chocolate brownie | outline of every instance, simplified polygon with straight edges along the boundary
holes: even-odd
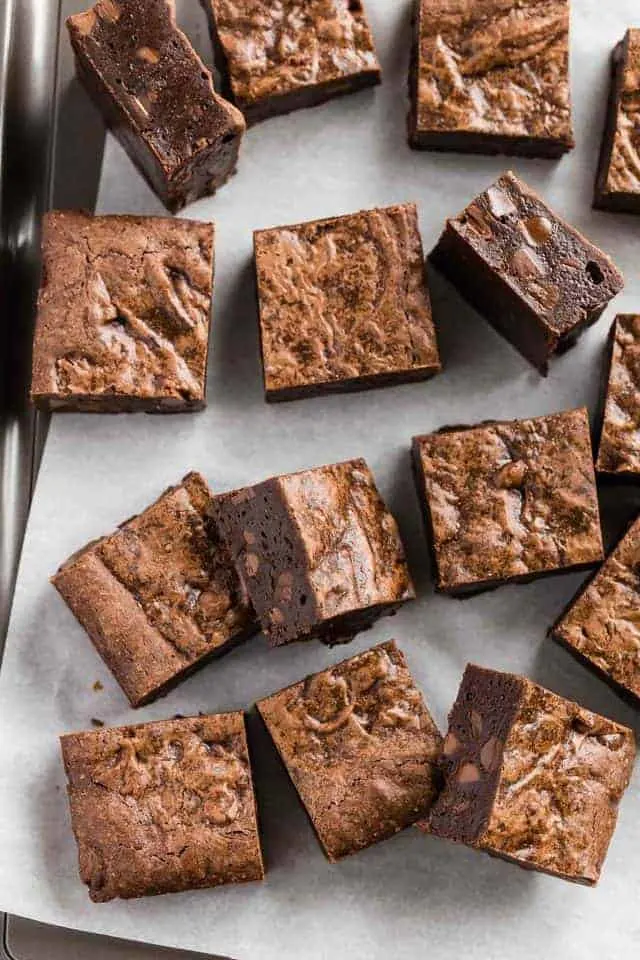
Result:
[[[214,225],[192,221],[128,216],[92,216],[79,212],[59,211],[44,215],[42,250],[43,268],[34,341],[31,395],[35,404],[43,409],[90,412],[181,412],[202,409],[205,404],[207,362],[214,267]]]
[[[283,400],[330,391],[360,389],[429,378],[441,369],[424,268],[424,260],[415,204],[406,204],[324,220],[255,232],[254,239],[264,378],[267,400]]]
[[[330,862],[335,861],[385,839],[427,815],[440,786],[437,765],[442,739],[408,670],[405,657],[392,640],[304,680],[261,701],[257,705]]]
[[[448,220],[439,242],[431,255],[431,261],[457,288],[463,297],[543,375],[547,375],[550,358],[570,348],[584,331],[599,318],[613,296],[623,288],[623,277],[609,258],[553,212],[542,199],[512,173],[508,171],[468,206],[460,215]]]
[[[200,0],[209,15],[217,64],[223,77],[225,93],[240,108],[249,124],[297,109],[315,106],[335,96],[349,93],[380,83],[381,73],[371,32],[362,0],[281,0],[277,3],[265,3],[261,0]]]
[[[624,38],[614,49],[611,60],[612,78],[607,116],[595,185],[594,208],[640,214],[640,29],[628,29]]]
[[[567,609],[550,631],[550,635],[636,705],[640,705],[640,517],[634,522],[598,571],[579,591]]]
[[[88,11],[69,17],[67,23],[78,75],[108,124],[162,201],[173,213],[200,197],[214,193],[235,171],[245,122],[239,110],[215,93],[211,75],[182,31],[176,27],[175,0],[99,0]]]
[[[498,153],[557,158],[574,147],[569,79],[569,0],[450,0],[415,0],[414,35],[409,84],[411,107],[409,117],[409,143],[414,148],[493,154]]]
[[[609,478],[636,481],[640,478],[640,315],[619,315],[613,322],[609,338],[606,373],[596,467],[598,473]]]
[[[212,658],[222,655],[257,630],[251,607],[241,588],[235,569],[206,514],[212,496],[205,481],[199,474],[191,473],[178,485],[170,488],[142,514],[127,521],[113,534],[93,542],[70,558],[51,581],[85,629],[134,708],[161,696]]]
[[[413,438],[413,458],[418,491],[422,500],[435,563],[437,590],[453,594],[473,593],[512,581],[527,581],[542,575],[592,567],[604,558],[587,411],[583,408],[533,419],[504,422],[489,422],[472,427],[446,428],[437,433]]]
[[[354,634],[371,626],[380,616],[394,612],[401,604],[415,595],[397,525],[377,490],[374,479],[365,461],[359,459],[276,477],[213,500],[210,509],[219,534],[235,563],[264,631],[273,646],[316,637],[330,644],[349,641]]]
[[[425,828],[435,835],[463,843],[531,869],[587,885],[596,885],[617,820],[618,805],[628,785],[635,755],[633,731],[613,721],[593,713],[521,677],[468,665],[449,720],[449,729],[443,745],[442,769],[445,786],[433,807]]]
[[[80,876],[94,902],[125,899],[262,879],[264,874],[243,713],[228,713],[77,733],[61,737],[62,754],[67,775],[72,827],[78,845]]]

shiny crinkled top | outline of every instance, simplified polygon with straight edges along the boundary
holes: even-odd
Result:
[[[601,473],[632,477],[640,475],[640,315],[620,315],[614,321],[611,332],[609,369],[596,469]]]

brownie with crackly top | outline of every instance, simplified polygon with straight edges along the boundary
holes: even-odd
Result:
[[[212,500],[210,511],[216,527],[233,560],[264,631],[273,647],[316,637],[329,644],[350,641],[356,633],[371,626],[380,616],[389,614],[415,595],[397,525],[379,493],[365,460],[358,459],[273,478]]]
[[[412,148],[557,158],[574,147],[569,78],[569,0],[436,0],[415,0],[414,32],[409,81],[411,107],[408,120],[409,142]]]
[[[98,0],[90,10],[68,17],[67,26],[76,61],[77,74],[111,129],[167,208],[174,212],[200,197],[212,194],[235,172],[241,142],[246,126],[241,112],[215,92],[211,75],[185,35],[176,25],[175,0]]]
[[[43,267],[33,348],[31,395],[36,406],[51,411],[108,412],[183,412],[203,409],[206,399],[206,378],[214,268],[214,224],[175,219],[126,216],[96,216],[74,211],[53,211],[44,216],[42,245]]]
[[[562,615],[550,630],[550,635],[613,687],[627,700],[640,707],[640,518],[636,518],[600,569],[583,585]]]
[[[596,470],[602,478],[636,482],[640,479],[640,315],[618,315],[612,324],[608,344],[606,369],[596,465]]]
[[[179,485],[170,488],[141,514],[127,521],[114,533],[90,544],[65,562],[51,581],[89,636],[134,708],[139,707],[161,696],[213,658],[221,656],[257,630],[254,615],[229,557],[207,515],[212,495],[203,477],[191,472]]]
[[[620,724],[593,713],[523,677],[468,665],[451,715],[440,762],[445,785],[422,827],[436,836],[460,842],[529,869],[590,886],[597,884],[616,823],[619,803],[630,780],[635,754],[634,732]]]
[[[573,346],[584,331],[598,319],[612,298],[623,288],[623,278],[611,259],[552,211],[540,196],[512,173],[507,172],[469,204],[461,214],[448,220],[444,231],[430,258],[435,267],[446,276],[464,298],[543,375],[548,374],[549,360]]]
[[[614,49],[611,60],[612,79],[606,121],[595,184],[594,207],[598,209],[640,214],[640,29],[630,28],[623,39]]]
[[[67,779],[72,827],[78,846],[80,875],[95,903],[169,893],[263,879],[264,872],[243,713],[226,713],[70,734],[60,738]]]
[[[362,0],[284,0],[274,5],[259,0],[200,0],[209,16],[217,65],[223,77],[225,92],[240,109],[249,125],[296,109],[312,107],[339,95],[347,94],[381,83],[381,73],[373,38]]]
[[[414,437],[412,450],[415,475],[433,554],[437,590],[456,595],[467,595],[515,581],[528,581],[540,576],[593,567],[604,558],[587,410],[582,408],[533,419],[485,423],[474,427],[446,428],[436,433]]]
[[[402,652],[392,640],[331,667],[258,702],[257,706],[329,860],[333,862],[387,838],[427,815],[441,783],[437,763],[443,741],[413,680]]]
[[[415,204],[405,204],[333,218],[255,232],[254,239],[265,395],[268,401],[288,400],[322,393],[370,388],[430,378],[441,368],[424,267],[424,260]]]

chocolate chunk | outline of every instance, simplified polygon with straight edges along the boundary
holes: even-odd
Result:
[[[569,0],[520,0],[516,4],[499,0],[415,0],[414,33],[409,82],[411,106],[408,121],[410,145],[415,148],[493,154],[498,153],[557,158],[573,147],[569,77]]]
[[[445,229],[430,257],[431,261],[457,288],[462,296],[543,375],[547,374],[550,359],[572,347],[584,331],[599,318],[611,299],[623,288],[623,277],[609,258],[553,212],[538,195],[509,171],[477,198],[459,215],[447,221]]]
[[[468,665],[449,722],[449,732],[460,745],[454,754],[441,757],[444,786],[427,819],[419,825],[432,834],[465,844],[525,867],[587,885],[596,885],[616,823],[618,806],[631,776],[635,752],[634,733],[618,723],[597,715],[521,677]],[[476,711],[484,718],[481,736],[474,729],[472,711]]]
[[[637,482],[640,478],[640,315],[618,315],[612,324],[608,346],[606,371],[596,469],[599,474],[607,478]]]
[[[259,231],[254,236],[265,391],[267,400],[283,400],[332,391],[352,390],[425,379],[441,370],[424,269],[424,260],[415,204],[407,204],[325,220]]]
[[[163,695],[210,659],[220,656],[256,631],[257,625],[229,557],[205,514],[212,498],[204,478],[192,472],[179,485],[168,489],[157,501],[138,516],[124,523],[114,534],[93,542],[66,561],[51,581],[84,628],[134,707],[139,707]]]
[[[640,707],[640,518],[633,523],[599,570],[578,592],[566,610],[550,631],[552,636],[629,700]]]
[[[273,646],[316,637],[328,643],[344,642],[415,595],[397,526],[378,492],[372,475],[364,460],[355,460],[269,479],[268,481],[212,500],[211,514],[219,533],[236,565],[263,629]],[[247,574],[247,556],[253,557],[249,565],[255,575]]]
[[[61,738],[73,830],[78,845],[80,876],[94,902],[125,899],[262,879],[264,875],[243,715],[239,712],[71,734]]]
[[[101,0],[89,11],[69,17],[67,25],[75,56],[78,76],[102,113],[105,120],[165,205],[174,212],[200,197],[214,193],[234,173],[245,123],[241,113],[214,91],[211,75],[184,34],[176,25],[174,0]]]
[[[628,29],[624,38],[614,49],[611,60],[612,77],[607,116],[595,186],[594,207],[598,209],[640,214],[640,29]]]
[[[380,83],[381,72],[362,0],[281,0],[277,3],[257,3],[253,0],[200,0],[209,15],[217,64],[225,82],[225,92],[242,111],[250,124],[297,109],[315,106],[335,96],[349,93]]]
[[[603,558],[598,504],[587,413],[584,408],[529,420],[489,423],[471,427],[452,428],[413,439],[413,459],[418,492],[422,501],[429,538],[434,554],[437,589],[450,594],[467,594],[495,587],[510,581],[527,581],[539,576],[593,566]]]
[[[442,739],[410,674],[404,656],[392,640],[356,656],[258,702],[257,707],[271,735],[329,860],[333,862],[389,837],[427,814],[439,788],[437,761]]]
[[[34,403],[43,409],[90,412],[179,412],[202,409],[205,404],[207,360],[214,267],[214,225],[178,219],[112,216],[97,217],[75,212],[53,212],[45,215],[42,240],[43,268],[34,341],[31,392]]]

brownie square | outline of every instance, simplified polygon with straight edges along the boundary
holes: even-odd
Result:
[[[255,232],[254,240],[265,391],[267,401],[284,400],[331,391],[355,390],[429,378],[441,369],[424,267],[424,259],[415,204],[405,204],[324,220]]]
[[[217,66],[222,74],[225,93],[240,108],[249,124],[298,109],[314,106],[338,95],[348,94],[381,82],[381,72],[362,0],[281,0],[276,4],[253,0],[200,0],[209,16]]]
[[[252,608],[243,591],[233,565],[206,515],[212,497],[204,478],[192,472],[178,485],[170,488],[143,513],[127,521],[113,534],[93,542],[70,558],[51,579],[53,584],[87,632],[134,708],[160,697],[209,660],[223,654],[257,630]]]
[[[439,783],[437,765],[442,739],[411,676],[404,656],[392,640],[325,670],[260,701],[257,706],[312,823],[328,859],[333,862],[387,838],[426,815],[437,794]]]
[[[637,481],[640,477],[640,315],[618,315],[612,324],[609,340],[605,383],[596,468],[600,475],[613,479]]]
[[[447,428],[437,433],[413,438],[413,459],[418,491],[422,500],[434,558],[437,590],[453,594],[474,593],[512,581],[527,581],[540,576],[591,567],[604,558],[587,411],[583,408],[533,419],[504,422],[489,422],[473,427]]]
[[[273,646],[316,637],[330,644],[346,641],[384,615],[389,614],[415,595],[398,528],[375,486],[374,478],[364,460],[358,459],[277,477],[213,500],[210,509],[220,537],[232,557],[264,631]]]
[[[640,707],[640,517],[634,522],[598,571],[580,590],[550,632],[553,637],[628,699]]]
[[[67,26],[76,61],[77,74],[111,129],[167,208],[174,212],[200,197],[214,193],[235,172],[240,145],[246,126],[241,113],[214,91],[211,75],[185,35],[176,25],[175,0],[99,0],[91,9],[68,18]]]
[[[436,0],[415,0],[414,35],[409,84],[411,107],[409,117],[409,143],[414,148],[493,154],[497,153],[556,158],[574,147],[569,79],[569,0]]]
[[[543,375],[547,374],[550,359],[573,346],[581,334],[598,319],[614,295],[622,289],[623,277],[609,258],[553,212],[540,197],[512,173],[508,171],[468,206],[460,215],[448,220],[438,244],[431,255],[431,261],[457,288],[462,296]]]
[[[60,738],[67,779],[72,827],[78,846],[80,875],[94,903],[176,892],[262,879],[264,874],[243,713],[227,713],[71,734]]]
[[[640,29],[628,29],[624,38],[614,49],[611,60],[612,77],[607,115],[595,187],[594,207],[598,209],[640,214]]]
[[[91,216],[80,212],[58,211],[44,215],[42,244],[43,268],[34,341],[31,397],[40,409],[88,412],[181,412],[204,408],[214,265],[214,224],[183,220],[126,216]]]
[[[425,826],[431,834],[466,844],[524,867],[590,886],[597,883],[616,823],[619,803],[630,780],[635,754],[633,731],[565,699],[522,677],[468,665],[450,717],[441,760],[444,785]]]

